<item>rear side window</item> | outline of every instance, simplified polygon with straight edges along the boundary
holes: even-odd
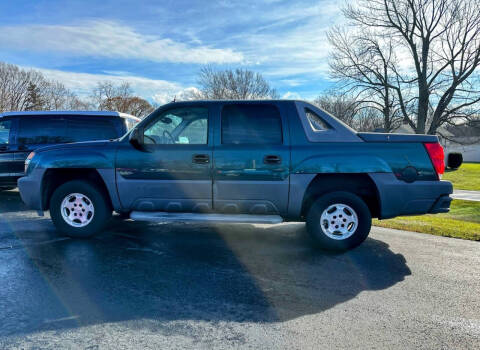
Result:
[[[119,137],[114,124],[112,120],[106,120],[101,117],[95,118],[94,116],[89,118],[71,118],[67,120],[67,135],[68,142],[77,142],[88,141],[103,140],[114,139]]]
[[[305,112],[306,116],[312,129],[317,132],[320,131],[325,131],[331,128],[314,112],[307,108],[306,107]]]
[[[222,127],[221,125],[222,144],[283,144],[282,127],[282,123],[279,110],[275,106],[266,104],[256,105],[228,105],[223,108],[221,119]]]
[[[0,121],[0,145],[4,145],[9,143],[9,137],[10,133],[11,121],[9,120],[5,120],[7,121]]]
[[[56,118],[35,117],[37,118],[20,118],[19,123],[19,129],[17,137],[17,142],[22,145],[37,144],[46,144],[63,143],[68,142],[66,134],[66,123],[64,119]]]

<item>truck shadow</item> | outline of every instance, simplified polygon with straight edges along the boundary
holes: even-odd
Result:
[[[191,320],[249,322],[278,322],[321,312],[354,298],[362,291],[386,289],[401,281],[411,273],[403,256],[392,252],[387,244],[371,238],[358,248],[344,254],[331,254],[313,249],[305,234],[304,225],[295,223],[271,226],[235,225],[194,225],[178,224],[160,225],[114,220],[112,227],[105,234],[90,240],[59,239],[51,224],[35,238],[35,244],[30,244],[30,238],[16,234],[23,245],[23,249],[0,251],[7,263],[2,269],[8,269],[8,280],[2,282],[10,287],[0,291],[0,298],[5,302],[0,320],[0,335],[22,334],[45,330],[56,330],[110,322],[149,320],[148,326],[160,332],[168,330],[167,320]]]

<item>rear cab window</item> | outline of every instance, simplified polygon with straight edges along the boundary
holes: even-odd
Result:
[[[222,144],[232,145],[241,144],[264,144],[277,145],[283,143],[283,138],[282,121],[280,112],[276,106],[267,104],[254,105],[244,104],[232,104],[223,107],[221,117],[221,140]]]
[[[318,132],[325,131],[330,129],[330,126],[324,121],[323,121],[321,117],[310,109],[309,108],[305,108],[305,114],[310,125],[310,126],[314,132]]]

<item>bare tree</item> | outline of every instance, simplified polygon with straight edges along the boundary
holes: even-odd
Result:
[[[112,82],[108,81],[99,82],[95,88],[93,89],[91,97],[95,105],[101,107],[105,100],[109,100],[113,98],[127,98],[132,96],[133,92],[129,83],[127,82],[123,82],[117,85]]]
[[[395,90],[399,83],[395,79],[395,65],[397,61],[394,51],[394,46],[391,39],[376,36],[365,31],[349,31],[336,27],[328,32],[328,39],[333,48],[330,61],[331,76],[338,81],[341,90],[352,95],[357,108],[364,108],[373,109],[372,116],[381,113],[383,120],[382,129],[389,132],[398,127],[404,117],[401,111],[401,105]]]
[[[17,66],[0,62],[0,111],[44,110],[52,110],[71,109],[74,104],[78,105],[80,101],[78,97],[59,82],[47,80],[40,72],[33,70],[28,70],[22,69]]]
[[[134,96],[131,88],[128,82],[124,82],[118,85],[108,81],[98,83],[97,87],[93,90],[92,97],[93,102],[97,109],[116,111],[131,114],[140,117],[144,117],[152,112],[154,108],[148,101],[137,96]]]
[[[479,112],[480,92],[477,69],[480,64],[480,2],[473,0],[360,0],[355,3],[345,6],[344,12],[354,37],[359,40],[356,45],[345,49],[346,56],[356,58],[360,46],[368,47],[365,43],[370,41],[375,52],[373,63],[375,69],[369,71],[365,60],[359,60],[360,63],[347,66],[357,74],[352,77],[352,81],[366,72],[377,79],[372,83],[367,80],[366,86],[375,92],[383,81],[383,91],[396,94],[389,99],[397,103],[403,119],[418,133],[434,134],[442,124],[457,122],[460,117],[466,119]],[[379,72],[377,62],[384,63],[384,70]],[[339,73],[342,67],[340,63],[333,71]],[[331,38],[341,37],[334,33]]]
[[[384,129],[382,115],[378,110],[365,106],[361,103],[353,96],[333,91],[329,91],[324,94],[316,98],[313,102],[324,110],[330,113],[351,127],[359,131],[372,131],[376,129]]]
[[[33,98],[40,99],[40,93],[39,88],[45,84],[45,79],[40,73],[32,70],[24,70],[14,65],[3,63],[0,62],[0,110],[7,111],[25,110],[33,101],[30,100]]]
[[[101,104],[99,109],[117,111],[130,114],[139,117],[144,117],[151,113],[154,109],[150,103],[144,99],[135,96],[129,97],[124,97],[116,96],[103,100]]]
[[[197,93],[197,98],[214,99],[231,99],[235,100],[258,99],[271,99],[278,98],[278,94],[263,77],[260,73],[256,73],[252,71],[244,69],[237,69],[233,70],[229,69],[222,71],[215,70],[208,66],[201,69],[198,79],[198,83],[200,87],[200,93]]]

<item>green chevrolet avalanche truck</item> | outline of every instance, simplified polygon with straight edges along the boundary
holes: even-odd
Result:
[[[30,154],[26,162],[26,176],[19,179],[18,184],[23,201],[41,215],[48,209],[58,231],[73,237],[87,237],[101,232],[115,211],[134,220],[161,222],[177,221],[186,222],[257,223],[273,224],[285,221],[305,221],[312,240],[322,248],[333,250],[351,249],[365,240],[370,231],[372,218],[384,219],[404,215],[448,212],[451,200],[452,184],[440,179],[444,169],[443,151],[436,136],[369,133],[356,132],[329,114],[311,104],[301,101],[198,101],[170,103],[159,108],[120,139],[59,145],[41,148]]]

